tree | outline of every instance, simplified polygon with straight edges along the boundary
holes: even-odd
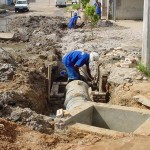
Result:
[[[83,9],[85,9],[87,4],[91,1],[89,0],[81,0],[82,5]]]
[[[88,16],[89,19],[91,23],[91,28],[92,36],[93,38],[93,28],[97,23],[99,19],[99,17],[95,12],[95,6],[86,5],[85,11],[87,16]]]

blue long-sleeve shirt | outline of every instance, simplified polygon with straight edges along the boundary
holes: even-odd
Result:
[[[96,14],[100,15],[101,13],[101,3],[95,3],[94,5],[96,8]]]
[[[63,60],[62,60],[66,67],[67,66],[72,66],[76,65],[76,66],[80,67],[86,64],[89,64],[89,56],[90,58],[89,54],[79,50],[74,50],[76,51],[73,51],[67,54],[63,57]]]
[[[76,22],[79,17],[80,16],[74,16],[70,19],[68,27],[70,28],[68,29],[74,28],[75,20]]]

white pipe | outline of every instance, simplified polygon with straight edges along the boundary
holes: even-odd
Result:
[[[74,108],[83,104],[89,100],[90,100],[88,93],[88,90],[89,86],[84,82],[80,80],[75,80],[67,84],[66,89],[66,96],[64,106],[65,104],[66,110],[70,110]]]

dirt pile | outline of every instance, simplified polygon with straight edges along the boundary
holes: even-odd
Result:
[[[14,74],[15,68],[16,70],[17,65],[14,59],[9,52],[5,51],[4,49],[0,48],[0,54],[1,52],[0,59],[0,73],[1,71],[0,76],[0,81],[6,81],[11,80]]]
[[[116,25],[111,22],[112,21],[106,20],[100,20],[99,22],[98,20],[97,27],[109,27],[114,26]]]
[[[37,36],[37,32],[40,37],[42,37],[44,35],[49,35],[53,33],[61,34],[60,29],[62,29],[63,22],[67,21],[64,18],[60,17],[56,17],[38,16],[30,16],[28,17],[17,17],[13,19],[10,25],[10,27],[15,33],[15,40],[30,41],[33,35]]]
[[[117,48],[111,49],[101,54],[101,58],[99,62],[100,66],[100,74],[103,75],[108,75],[108,83],[107,88],[111,95],[110,101],[109,103],[116,105],[129,106],[134,107],[147,108],[144,106],[135,101],[133,97],[137,95],[141,94],[149,98],[149,94],[146,94],[147,88],[142,88],[142,86],[145,87],[149,87],[150,83],[149,84],[149,79],[143,74],[136,69],[137,63],[139,61],[140,57],[140,51],[134,50],[125,50],[120,47]]]
[[[85,133],[78,131],[71,132],[68,130],[63,134],[58,135],[56,134],[51,135],[43,134],[40,133],[29,129],[30,128],[25,128],[21,126],[11,122],[5,121],[7,120],[0,119],[0,150],[7,150],[11,149],[18,150],[22,150],[26,149],[35,150],[33,149],[40,150],[42,149],[47,150],[66,150],[68,149],[73,150],[77,150],[79,149],[84,150],[88,149],[89,150],[93,149],[95,150],[99,150],[100,147],[104,149],[104,150],[111,149],[115,150],[118,149],[130,149],[132,144],[132,149],[135,150],[139,149],[142,150],[148,150],[148,146],[150,141],[150,137],[140,136],[134,136],[130,135],[126,137],[120,138],[121,137],[112,139],[101,136],[92,135],[87,133]]]
[[[15,144],[13,144],[16,139],[16,129],[17,125],[13,123],[10,123],[4,120],[0,119],[0,144],[1,148],[0,149],[3,150],[1,149],[5,150],[10,149],[18,150],[18,146]]]
[[[44,133],[50,134],[53,133],[54,126],[54,122],[52,118],[51,117],[39,114],[38,114],[34,111],[30,110],[32,109],[26,108],[16,107],[12,107],[8,105],[5,105],[1,111],[0,116],[1,116],[7,119],[8,120],[15,122],[18,124],[23,125],[25,125],[29,127],[34,130]]]
[[[41,73],[36,71],[35,69],[31,70],[28,72],[19,68],[17,68],[17,69],[14,76],[13,75],[13,80],[12,80],[9,82],[8,83],[2,82],[0,86],[1,91],[0,93],[1,97],[0,99],[3,104],[9,104],[17,106],[24,107],[22,108],[28,107],[40,113],[44,113],[47,109],[47,102],[46,81],[46,77],[41,74]]]
[[[93,144],[99,141],[100,141],[101,138],[99,137],[86,134],[85,134],[81,132],[75,133],[71,133],[70,131],[66,131],[66,133],[60,136],[56,134],[50,135],[42,134],[21,126],[15,124],[2,119],[0,119],[0,143],[1,149],[6,150],[10,149],[12,148],[16,150],[23,149],[29,149],[33,150],[34,149],[39,150],[43,149],[47,150],[52,149],[77,149],[81,146],[86,145]]]
[[[36,16],[31,16],[27,17],[17,17],[12,20],[10,26],[15,33],[14,41],[7,41],[7,45],[15,43],[18,45],[18,48],[14,50],[9,48],[1,48],[0,50],[2,54],[0,57],[0,81],[2,81],[0,85],[0,97],[1,95],[0,101],[1,105],[5,105],[18,106],[24,108],[28,107],[38,112],[38,113],[42,113],[49,114],[48,108],[47,95],[47,68],[48,64],[55,64],[58,59],[59,61],[59,48],[57,48],[56,44],[61,41],[61,38],[64,33],[62,29],[63,23],[66,19],[59,17],[52,18],[54,17]],[[22,44],[22,40],[24,42],[25,48],[19,48],[19,45]]]

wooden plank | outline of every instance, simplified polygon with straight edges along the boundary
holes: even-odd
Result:
[[[50,90],[51,86],[51,77],[52,69],[52,65],[48,65],[48,99],[50,102],[50,91],[51,89]]]

